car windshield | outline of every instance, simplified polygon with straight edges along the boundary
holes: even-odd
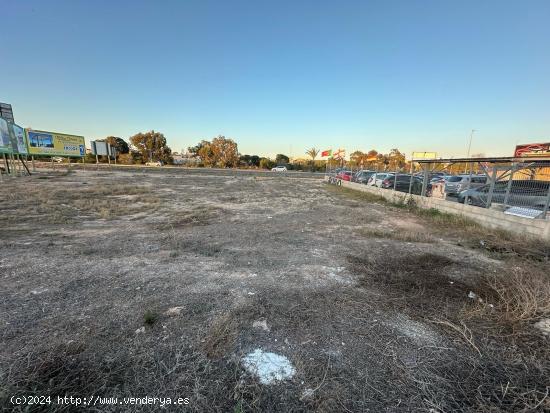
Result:
[[[448,182],[458,182],[463,181],[461,180],[465,177],[459,176],[453,176],[448,179]]]

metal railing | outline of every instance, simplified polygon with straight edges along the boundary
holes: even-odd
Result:
[[[385,165],[375,165],[365,169],[350,165],[327,165],[326,174],[332,182],[337,184],[343,181],[349,181],[389,190],[404,192],[410,194],[442,198],[450,202],[458,202],[478,207],[498,209],[508,214],[531,218],[544,219],[550,217],[550,161],[522,159],[484,158],[473,160],[439,160],[414,162],[408,165],[395,166]]]

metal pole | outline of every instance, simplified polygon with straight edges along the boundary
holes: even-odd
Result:
[[[424,167],[424,173],[422,187],[421,196],[424,197],[426,196],[426,193],[428,181],[428,165],[427,163],[423,165]]]
[[[12,152],[9,157],[11,165],[11,175],[15,177],[16,175],[17,177],[17,172],[15,158]]]
[[[550,205],[550,183],[549,185],[548,192],[542,214],[541,213],[541,218],[544,219],[546,218]]]
[[[398,166],[396,163],[396,170],[394,180],[393,191],[397,190],[396,189],[397,182],[399,169],[398,170]]]
[[[410,169],[410,178],[408,194],[410,195],[412,192],[413,174],[413,161],[411,156]]]
[[[470,156],[471,147],[472,143],[473,135],[476,130],[474,129],[472,129],[471,132],[469,142],[467,153],[466,159],[467,158],[471,157]],[[465,173],[467,172],[465,169]]]
[[[0,170],[0,181],[3,181],[3,172],[4,171]],[[6,173],[7,175],[7,170],[5,171]],[[5,157],[5,154],[2,155]]]
[[[503,203],[505,207],[508,203],[511,190],[513,178],[515,171],[516,166],[515,163],[512,163],[509,179],[508,181],[504,199]]]
[[[466,168],[468,169],[469,167],[469,175],[466,190],[467,192],[471,187],[471,185],[473,173],[473,164],[472,162],[468,162]],[[464,204],[468,204],[468,201],[469,197],[467,194],[464,201]]]
[[[36,170],[35,163],[34,155],[32,155],[31,158],[33,172],[37,171]]]
[[[497,171],[496,165],[493,165],[493,171],[491,180],[490,187],[487,199],[487,208],[490,208],[491,206],[494,189],[496,179],[496,175]]]
[[[5,165],[6,175],[9,175],[10,171],[9,165],[7,159],[6,154],[4,153],[2,153]]]

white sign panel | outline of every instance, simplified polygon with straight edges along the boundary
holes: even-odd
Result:
[[[15,124],[12,125],[12,126],[15,138],[15,140],[17,148],[17,152],[20,154],[27,154],[28,152],[26,142],[26,138],[24,129],[19,126]]]

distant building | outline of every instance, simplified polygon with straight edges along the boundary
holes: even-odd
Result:
[[[174,165],[189,166],[196,166],[200,163],[201,159],[197,157],[193,157],[191,154],[187,153],[183,154],[177,152],[173,152],[172,154],[173,162]]]

